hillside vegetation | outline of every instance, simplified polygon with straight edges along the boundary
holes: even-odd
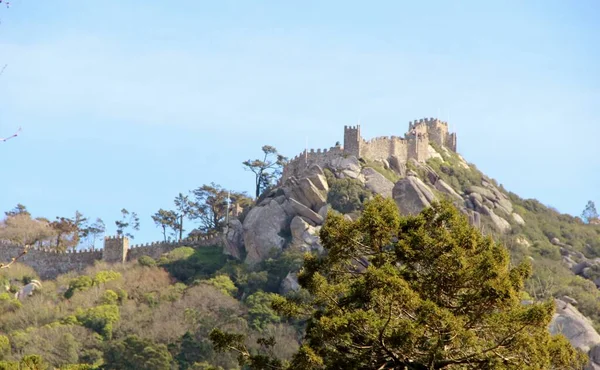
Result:
[[[268,230],[281,247],[262,246],[259,254],[242,245],[232,253],[218,246],[198,248],[180,247],[156,259],[145,256],[129,263],[109,265],[101,261],[79,273],[73,272],[44,282],[29,295],[14,296],[38,277],[34,270],[18,263],[0,271],[6,291],[0,294],[0,369],[193,369],[374,368],[420,368],[579,369],[585,355],[573,350],[562,336],[550,336],[546,329],[554,311],[552,299],[567,296],[600,329],[600,262],[600,227],[558,212],[534,199],[523,199],[510,192],[454,152],[434,147],[438,155],[424,163],[409,161],[404,168],[392,168],[387,162],[344,158],[344,168],[323,168],[310,175],[320,186],[303,201],[314,209],[300,203],[301,214],[287,215],[289,194],[306,195],[287,183],[275,185],[273,177],[257,183],[258,200],[229,222],[235,232],[245,232],[250,221],[258,225],[254,233],[267,232],[259,221],[274,212],[281,213],[280,228]],[[231,194],[213,183],[196,189],[194,201],[181,194],[176,199],[177,211],[160,210],[153,218],[164,234],[181,239],[185,212],[191,220],[201,219],[200,233],[211,235],[225,230]],[[416,215],[400,217],[394,203],[377,197],[378,191],[392,197],[400,180],[419,185],[439,200]],[[468,226],[466,214],[473,215],[475,193],[493,189],[500,205],[482,201],[504,219],[503,223],[482,211],[475,226]],[[33,220],[23,206],[6,219],[23,221],[13,229],[24,231],[31,224],[43,231],[47,220]],[[251,162],[258,180],[273,162]],[[476,331],[458,329],[464,321],[480,327]],[[36,229],[36,243],[46,243],[47,235]],[[499,316],[490,316],[480,307],[495,307]],[[271,146],[262,151],[283,160]],[[394,309],[406,317],[390,320]],[[49,240],[53,240],[61,223],[56,223]],[[394,302],[406,301],[406,307],[394,307]],[[439,300],[441,291],[449,297],[447,301]],[[535,352],[529,363],[520,360]],[[482,306],[473,308],[474,296]],[[245,259],[253,251],[253,264]],[[379,184],[369,182],[379,174]],[[76,234],[87,229],[67,229]],[[487,280],[489,290],[479,290]],[[436,322],[436,330],[424,324]],[[508,342],[495,340],[502,334]],[[261,218],[252,214],[260,208]],[[236,198],[249,202],[241,193]],[[77,225],[65,218],[62,223]],[[351,246],[360,239],[360,248]]]

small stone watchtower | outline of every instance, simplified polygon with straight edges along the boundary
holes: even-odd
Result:
[[[105,237],[104,242],[104,247],[102,255],[102,260],[106,262],[113,263],[117,262],[122,263],[126,262],[127,258],[127,254],[129,247],[129,241],[127,237],[117,236],[111,237]]]
[[[360,133],[360,125],[355,126],[344,126],[344,153],[348,153],[349,155],[353,155],[360,159],[361,149],[361,141],[362,139]]]

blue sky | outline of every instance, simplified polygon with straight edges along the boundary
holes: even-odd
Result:
[[[600,6],[597,1],[384,1],[301,1],[96,1],[66,0],[40,1],[12,0],[10,9],[0,9],[0,63],[9,65],[0,79],[0,136],[8,135],[21,125],[24,130],[19,138],[1,144],[0,208],[5,211],[22,202],[38,217],[71,216],[76,210],[105,220],[111,235],[121,207],[139,213],[142,227],[134,242],[149,242],[161,237],[149,216],[160,208],[171,208],[174,196],[212,181],[237,191],[252,191],[253,176],[242,168],[241,161],[259,156],[262,144],[273,145],[290,158],[303,151],[306,137],[311,148],[327,148],[343,138],[343,126],[360,122],[363,136],[403,135],[410,120],[435,116],[450,120],[450,128],[458,134],[458,151],[470,162],[517,194],[537,199],[566,213],[579,215],[589,199],[600,203],[600,127],[597,116],[600,105],[600,23]]]

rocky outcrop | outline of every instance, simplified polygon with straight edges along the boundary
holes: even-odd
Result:
[[[434,195],[424,183],[417,176],[409,176],[398,181],[395,185],[392,192],[393,197],[401,213],[405,215],[416,215],[423,209],[430,206],[431,202],[435,201],[436,199]]]
[[[394,156],[389,158],[388,163],[389,161],[390,168],[400,175],[401,177],[405,177],[406,175],[406,164],[401,160],[397,157]]]
[[[561,334],[565,336],[573,346],[589,354],[590,362],[585,369],[600,369],[600,336],[593,327],[591,321],[580,313],[571,303],[565,301],[577,302],[567,297],[562,299],[555,299],[556,311],[554,316],[550,324],[549,329],[552,334]]]
[[[288,201],[295,213],[304,217],[314,224],[319,225],[323,223],[324,219],[317,213],[313,211],[309,208],[292,198],[288,200]]]
[[[524,219],[518,214],[516,213],[512,213],[511,215],[513,219],[516,223],[520,225],[524,225],[525,223]]]
[[[295,216],[292,220],[290,226],[292,237],[291,248],[295,248],[306,252],[311,251],[315,251],[322,252],[323,248],[322,248],[318,234],[320,230],[320,226],[315,227],[308,223],[305,219],[300,216]]]
[[[318,166],[313,166],[305,173],[307,177],[297,179],[293,177],[288,178],[282,186],[272,191],[261,200],[259,204],[250,211],[243,221],[243,242],[236,241],[236,234],[231,235],[231,254],[235,253],[235,246],[243,245],[246,251],[246,262],[251,265],[261,261],[268,256],[272,249],[280,251],[285,248],[287,242],[293,242],[288,238],[295,226],[297,234],[301,221],[309,226],[308,231],[304,230],[301,235],[297,237],[296,244],[306,250],[320,250],[319,240],[316,235],[319,229],[314,227],[323,224],[327,212],[326,199],[329,187],[322,169]],[[352,168],[354,161],[344,162],[346,168]],[[295,224],[290,223],[295,219]]]
[[[282,231],[288,227],[290,216],[282,205],[273,199],[269,203],[263,206],[258,206],[252,209],[245,218],[243,226],[244,236],[244,243],[247,254],[245,261],[251,265],[261,261],[268,256],[271,250],[274,249],[281,251],[285,243],[285,239],[281,235]]]
[[[495,227],[502,233],[506,233],[511,230],[511,226],[510,223],[503,218],[495,214],[492,210],[488,209],[489,215],[493,222]]]
[[[354,156],[349,156],[347,157],[338,157],[331,161],[330,165],[330,169],[335,173],[336,177],[341,178],[346,178],[346,177],[360,180],[365,181],[361,174],[361,167],[358,159]]]
[[[449,195],[455,200],[462,200],[463,198],[449,185],[445,182],[443,180],[439,179],[434,185],[437,190],[441,192]]]
[[[287,274],[287,275],[283,280],[280,287],[280,292],[281,294],[285,294],[294,291],[298,291],[300,288],[298,281],[297,273],[293,272],[291,272]]]
[[[244,248],[244,240],[243,225],[238,219],[234,219],[229,222],[229,226],[226,233],[225,238],[224,254],[229,255],[237,259],[241,259],[243,254]]]
[[[513,208],[512,204],[507,196],[496,188],[493,184],[483,179],[482,186],[471,186],[466,190],[465,206],[477,212],[490,217],[494,225],[498,231],[505,233],[511,230],[511,226],[507,219],[512,219],[516,223],[522,225],[526,223],[519,214],[513,213]]]
[[[374,193],[382,195],[383,197],[390,198],[392,197],[392,191],[394,187],[394,183],[386,178],[380,173],[374,169],[369,167],[367,167],[362,169],[362,173],[365,178],[365,186]]]
[[[314,211],[318,211],[322,206],[326,204],[326,191],[322,190],[315,186],[311,180],[307,178],[303,178],[299,180],[292,177],[285,182],[283,189],[284,193],[287,198],[291,198],[304,205]]]

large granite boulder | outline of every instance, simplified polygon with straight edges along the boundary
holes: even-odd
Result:
[[[525,223],[524,219],[518,214],[513,212],[511,215],[513,219],[516,223],[520,225],[524,225]]]
[[[383,197],[390,198],[392,197],[392,191],[394,187],[394,183],[378,172],[374,168],[366,167],[361,171],[365,178],[365,186],[374,193],[382,195]]]
[[[225,237],[225,241],[224,254],[229,255],[239,260],[243,254],[244,248],[244,240],[243,225],[238,219],[234,219],[229,222],[229,226],[226,233]]]
[[[285,278],[283,280],[280,287],[280,293],[283,294],[294,291],[298,291],[301,288],[298,282],[297,275],[297,273],[293,272],[289,272]]]
[[[503,218],[497,215],[491,210],[489,210],[489,215],[491,218],[496,228],[502,233],[506,233],[511,230],[511,226],[510,223]]]
[[[467,189],[467,193],[472,194],[472,193],[476,193],[488,199],[496,199],[496,198],[493,192],[489,189],[483,187],[477,186],[472,186]]]
[[[315,251],[322,252],[323,249],[321,245],[319,236],[320,226],[313,226],[300,216],[295,216],[292,220],[290,226],[292,237],[292,241],[290,247],[301,250],[306,252],[311,251]]]
[[[286,211],[285,207],[273,199],[267,204],[263,206],[253,208],[246,216],[243,224],[244,244],[247,253],[245,262],[251,265],[261,261],[267,257],[272,249],[282,250],[286,241],[281,235],[282,231],[286,229],[289,225],[290,216]]]
[[[448,184],[441,179],[438,179],[435,184],[435,188],[439,191],[446,194],[450,195],[454,200],[462,200],[462,197]]]
[[[562,334],[568,339],[572,346],[579,349],[588,354],[590,361],[585,368],[587,370],[593,370],[600,369],[600,336],[593,327],[592,322],[578,311],[576,307],[562,299],[555,299],[556,311],[549,326],[550,334]]]
[[[326,204],[326,191],[322,190],[315,186],[311,180],[307,178],[297,179],[292,177],[286,181],[283,191],[288,199],[290,198],[294,199],[312,210],[317,212],[322,206]],[[319,186],[324,187],[321,182]]]
[[[358,159],[354,156],[350,156],[346,157],[338,157],[331,161],[330,166],[336,175],[341,178],[347,177],[362,180],[361,173],[361,167]]]
[[[559,299],[555,299],[556,311],[550,324],[549,329],[552,334],[563,334],[573,346],[586,352],[595,346],[600,343],[600,336],[594,328],[591,321],[581,313],[571,304]]]
[[[401,177],[405,177],[406,175],[406,165],[404,161],[399,158],[395,156],[391,156],[388,161],[391,169],[398,173]]]
[[[436,200],[435,196],[423,182],[417,176],[409,176],[398,181],[395,185],[392,192],[393,197],[399,209],[402,214],[416,215],[422,210],[430,206],[432,202]]]
[[[287,201],[291,206],[295,214],[302,216],[309,220],[313,223],[317,225],[323,224],[324,220],[322,216],[299,202],[292,198]]]

